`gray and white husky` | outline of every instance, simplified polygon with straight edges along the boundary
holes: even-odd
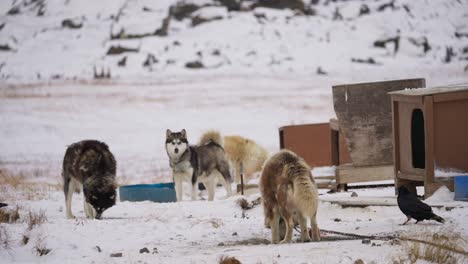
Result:
[[[214,199],[215,189],[218,179],[222,182],[226,190],[228,196],[232,196],[231,184],[232,180],[228,161],[226,158],[221,142],[216,142],[215,139],[204,142],[197,146],[189,146],[185,129],[180,132],[172,132],[168,129],[166,132],[166,150],[169,157],[170,167],[172,168],[176,191],[177,201],[181,201],[183,194],[182,181],[191,182],[192,186],[191,196],[192,200],[196,200],[198,189],[198,181],[202,182],[206,188],[208,193],[208,200],[211,201]]]
[[[116,196],[116,184],[115,180],[116,170],[116,160],[106,144],[95,140],[85,140],[72,144],[67,148],[63,162],[63,168],[62,173],[66,206],[66,217],[70,219],[74,218],[71,209],[71,204],[72,196],[76,187],[82,188],[84,196],[84,210],[86,217],[93,219],[100,219],[103,212],[115,204]]]

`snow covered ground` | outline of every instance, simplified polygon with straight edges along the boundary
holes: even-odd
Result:
[[[224,191],[219,188],[216,201],[211,202],[203,201],[159,204],[150,202],[121,202],[104,213],[104,220],[88,220],[84,218],[81,195],[76,195],[73,206],[77,220],[65,220],[63,196],[61,192],[53,191],[47,193],[47,199],[34,200],[18,200],[14,203],[21,206],[20,214],[29,210],[36,212],[44,209],[47,221],[29,231],[26,223],[7,224],[8,230],[12,242],[9,250],[0,250],[0,258],[7,263],[205,263],[216,263],[221,256],[234,256],[243,263],[352,263],[359,258],[368,263],[390,263],[394,260],[409,258],[406,247],[391,241],[372,240],[368,245],[360,240],[332,241],[329,235],[323,234],[321,243],[295,243],[287,245],[270,245],[271,233],[264,226],[262,207],[258,206],[243,213],[237,202],[240,196],[224,199]],[[405,226],[399,225],[406,219],[396,207],[343,208],[322,201],[318,213],[318,222],[321,229],[368,235],[400,235],[423,239],[426,233],[459,233],[466,239],[468,226],[465,220],[468,215],[467,208],[456,208],[449,211],[442,209],[435,209],[436,213],[444,217],[448,222],[444,225],[432,222],[413,223]],[[372,190],[357,190],[358,196],[386,197],[392,200],[393,188]],[[50,253],[42,257],[37,256],[35,247],[51,249]],[[23,235],[29,236],[29,242],[25,245],[20,245]],[[110,258],[111,253],[123,253],[121,258]],[[150,253],[139,253],[142,248],[147,248]],[[253,201],[259,195],[251,195],[248,200]],[[17,190],[14,195],[19,198],[21,194]],[[3,192],[3,198],[9,195]],[[444,200],[447,206],[452,204]],[[296,232],[295,240],[299,239]]]
[[[117,176],[121,184],[166,182],[171,180],[167,156],[164,149],[165,131],[186,129],[191,143],[195,143],[206,129],[216,129],[225,135],[237,134],[253,139],[273,153],[279,149],[278,128],[284,125],[325,122],[334,116],[330,86],[337,84],[407,78],[426,78],[428,86],[468,83],[467,63],[468,49],[466,42],[468,7],[467,1],[397,0],[387,8],[381,8],[392,1],[323,1],[311,6],[317,14],[312,16],[299,15],[294,11],[260,7],[247,11],[229,11],[217,1],[205,0],[184,1],[206,6],[179,20],[171,17],[166,36],[155,33],[162,25],[174,0],[120,0],[16,1],[0,1],[0,170],[19,179],[18,187],[14,181],[0,184],[0,201],[20,206],[21,220],[12,224],[0,224],[0,242],[5,229],[11,240],[8,250],[0,246],[0,263],[215,263],[221,255],[234,256],[244,263],[351,263],[360,258],[367,263],[386,263],[409,256],[404,245],[381,241],[363,245],[360,241],[323,241],[319,243],[267,245],[271,232],[264,227],[261,206],[245,211],[245,218],[236,202],[239,196],[224,199],[224,190],[218,190],[215,202],[199,201],[167,204],[122,202],[105,212],[103,221],[84,219],[82,195],[76,195],[73,204],[76,220],[65,219],[63,194],[60,190],[60,169],[66,146],[81,139],[92,138],[108,143],[118,162]],[[416,225],[399,226],[405,219],[397,207],[377,206],[362,208],[344,208],[325,202],[320,203],[318,221],[321,229],[364,234],[401,234],[419,237],[426,233],[453,233],[468,239],[467,210],[463,203],[450,201],[451,194],[441,193],[429,202],[450,208],[436,208],[435,212],[448,220],[445,225],[429,222]],[[359,197],[394,199],[393,188],[357,190]],[[38,212],[44,210],[47,221],[28,232],[25,220],[28,211]],[[374,46],[374,41],[400,37],[398,52],[390,43],[384,48]],[[106,54],[112,46],[137,50],[113,55]],[[347,199],[351,193],[321,195],[323,199]],[[37,245],[52,249],[48,255],[36,256]],[[94,73],[110,72],[111,79],[94,79]],[[214,20],[193,26],[194,17]],[[351,60],[373,58],[376,64],[360,63]],[[188,62],[201,62],[202,68],[186,68]],[[358,15],[364,4],[370,9],[368,14]],[[22,235],[30,236],[30,242],[22,246]],[[110,253],[124,253],[122,258],[110,258]],[[140,254],[139,249],[148,247],[150,253]],[[431,48],[424,53],[424,38]],[[246,198],[252,201],[259,196],[254,194]]]

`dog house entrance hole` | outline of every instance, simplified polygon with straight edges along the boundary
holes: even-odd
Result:
[[[424,169],[425,167],[425,143],[424,118],[423,113],[421,109],[415,109],[412,114],[411,125],[411,136],[412,158],[412,162],[413,168],[417,168]]]

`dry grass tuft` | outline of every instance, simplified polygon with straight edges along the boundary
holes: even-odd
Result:
[[[9,185],[13,187],[15,190],[19,186],[24,183],[25,177],[23,173],[15,174],[11,173],[4,169],[0,168],[0,185]]]
[[[38,226],[47,221],[46,215],[44,210],[40,210],[39,212],[35,212],[29,211],[27,215],[26,216],[25,222],[26,222],[28,226],[28,230],[32,230],[35,226]]]
[[[20,219],[19,212],[19,208],[17,205],[16,208],[12,210],[4,208],[2,209],[0,209],[0,223],[13,223]]]
[[[38,200],[50,198],[51,192],[58,190],[62,187],[58,183],[56,184],[42,183],[35,183],[27,179],[33,179],[42,176],[50,174],[49,170],[41,169],[35,169],[31,171],[12,171],[4,168],[0,168],[0,201],[29,200]]]
[[[44,256],[50,253],[51,251],[51,249],[47,248],[45,242],[44,243],[44,238],[41,236],[39,236],[36,242],[36,246],[34,248],[35,251],[38,256]]]
[[[22,245],[26,245],[29,241],[30,238],[29,235],[23,234],[23,236],[21,242]]]
[[[249,202],[244,198],[241,198],[237,200],[237,204],[242,208],[240,209],[246,210],[251,209],[250,206]]]
[[[234,257],[222,256],[219,260],[219,264],[241,264],[241,262],[237,259]]]
[[[256,199],[249,203],[245,198],[241,198],[237,200],[237,204],[241,207],[242,210],[248,210],[253,208],[261,203],[261,199],[260,197]]]
[[[462,262],[467,259],[468,253],[464,250],[466,242],[458,233],[452,232],[438,232],[438,233],[418,235],[419,240],[407,237],[400,238],[404,241],[403,245],[406,249],[408,251],[410,263],[415,263],[419,260],[425,260],[434,263],[454,264]]]
[[[10,249],[11,240],[9,235],[5,226],[0,225],[0,248],[6,249]]]

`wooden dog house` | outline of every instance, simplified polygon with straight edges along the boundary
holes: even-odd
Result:
[[[447,185],[453,192],[453,181],[443,181],[435,176],[437,171],[451,171],[468,172],[468,86],[456,86],[452,87],[442,87],[426,89],[409,89],[390,93],[392,102],[393,123],[394,165],[396,186],[409,185],[415,191],[415,186],[424,184],[425,196],[429,196],[443,184]]]
[[[425,79],[409,79],[407,80],[399,80],[365,83],[338,85],[332,87],[334,108],[338,119],[340,130],[343,133],[352,162],[352,164],[341,165],[337,168],[336,175],[336,180],[337,184],[389,180],[394,180],[393,160],[392,127],[392,107],[389,92],[401,90],[407,88],[416,88],[425,87]]]

